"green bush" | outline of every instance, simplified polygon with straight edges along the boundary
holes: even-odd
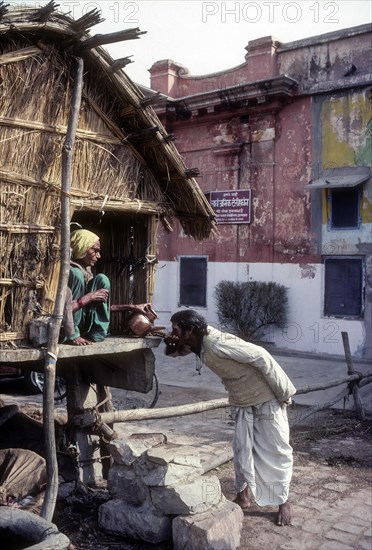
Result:
[[[269,325],[273,325],[279,327],[285,326],[287,319],[287,290],[284,286],[271,282],[267,283],[261,282],[234,282],[225,280],[220,282],[216,285],[215,296],[219,321],[225,330],[229,330],[245,340],[260,339]]]

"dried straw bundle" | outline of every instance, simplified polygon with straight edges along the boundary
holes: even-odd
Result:
[[[56,294],[59,265],[60,218],[60,194],[62,171],[62,150],[66,133],[73,86],[75,47],[84,58],[85,68],[83,98],[73,160],[71,188],[71,217],[81,210],[123,212],[127,214],[122,229],[117,221],[107,230],[116,236],[107,241],[108,267],[112,258],[118,257],[120,270],[112,268],[112,277],[121,277],[115,303],[141,302],[146,300],[153,287],[154,267],[152,263],[123,278],[122,257],[155,258],[155,216],[170,230],[170,220],[176,215],[186,233],[200,240],[214,231],[213,212],[195,181],[187,176],[186,168],[173,143],[166,139],[166,132],[152,108],[142,104],[143,94],[123,73],[111,70],[112,60],[101,47],[83,49],[88,36],[84,29],[85,22],[75,22],[63,15],[36,9],[16,11],[0,17],[0,80],[2,84],[0,98],[0,330],[4,332],[0,341],[9,338],[25,341],[28,323],[39,306],[45,311],[52,311]],[[135,226],[136,240],[125,241]]]
[[[2,331],[15,333],[23,342],[27,337],[26,326],[39,307],[52,312],[56,292],[59,252],[59,192],[61,177],[61,154],[66,129],[71,89],[69,60],[64,58],[53,48],[45,48],[36,52],[36,57],[29,57],[20,63],[5,63],[0,65],[0,72],[5,88],[0,98],[0,156],[4,161],[1,166],[0,233],[1,266],[0,327]],[[100,88],[87,80],[78,132],[72,178],[72,193],[76,204],[89,201],[106,202],[137,200],[136,208],[141,209],[141,197],[158,205],[157,212],[161,211],[161,203],[168,209],[153,175],[123,141],[125,137],[112,121],[120,107],[100,92]],[[24,44],[12,41],[5,52],[9,58],[9,46],[19,51]],[[140,288],[146,288],[144,281],[138,280]],[[123,293],[128,296],[129,290],[122,285]]]

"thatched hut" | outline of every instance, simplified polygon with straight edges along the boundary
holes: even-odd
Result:
[[[69,195],[71,220],[99,234],[103,256],[99,268],[112,279],[112,303],[142,303],[151,300],[154,278],[157,227],[160,223],[170,230],[174,219],[178,219],[187,235],[199,240],[208,237],[214,230],[213,211],[183,161],[145,96],[120,68],[126,62],[114,61],[100,45],[106,41],[101,35],[91,36],[87,30],[100,21],[99,14],[94,10],[76,21],[56,11],[57,6],[52,2],[42,8],[18,10],[0,3],[0,304],[0,347],[26,345],[29,320],[43,312],[52,313],[55,304],[60,261],[62,152],[72,100],[76,57],[83,59],[84,72],[80,114],[76,135]],[[106,42],[136,38],[141,34],[137,28],[113,34]],[[123,329],[117,315],[112,331],[117,334]]]

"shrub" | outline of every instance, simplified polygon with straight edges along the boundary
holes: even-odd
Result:
[[[257,340],[261,338],[267,326],[272,325],[279,327],[285,326],[287,319],[287,290],[284,286],[271,282],[267,283],[261,282],[243,282],[221,281],[216,285],[215,296],[219,321],[224,328],[233,332],[243,339],[247,340],[253,337]]]

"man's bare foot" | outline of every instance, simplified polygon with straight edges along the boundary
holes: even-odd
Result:
[[[236,498],[232,501],[235,503],[239,505],[242,509],[243,510],[248,509],[250,506],[250,502],[249,498],[248,487],[247,486],[244,490],[238,493]]]
[[[82,337],[78,337],[70,341],[65,342],[71,345],[81,346],[92,345],[93,342],[86,339]]]
[[[284,525],[290,525],[291,523],[292,516],[291,511],[291,507],[288,501],[280,505],[279,504],[279,509],[277,521],[277,525],[283,526]]]

